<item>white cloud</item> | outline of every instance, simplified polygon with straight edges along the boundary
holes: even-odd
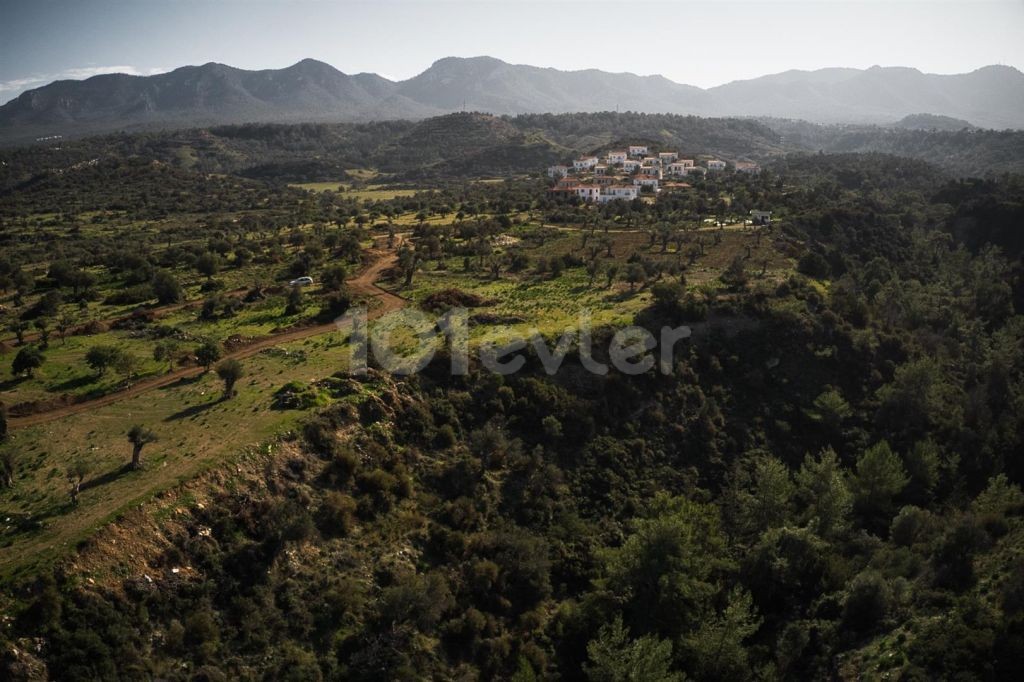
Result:
[[[140,68],[128,65],[114,65],[112,66],[93,66],[69,68],[57,73],[36,75],[5,81],[0,81],[0,95],[12,99],[25,91],[54,81],[67,79],[80,80],[103,74],[118,73],[140,76],[152,75],[165,72],[169,69],[161,67],[147,68]]]

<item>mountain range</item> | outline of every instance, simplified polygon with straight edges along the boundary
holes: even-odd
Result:
[[[635,112],[801,119],[817,123],[892,123],[907,116],[926,114],[962,120],[971,125],[988,128],[1024,128],[1024,74],[1010,66],[989,66],[961,75],[935,75],[904,67],[840,68],[786,72],[705,89],[679,84],[661,76],[643,76],[594,70],[568,71],[511,64],[489,57],[459,58],[441,59],[419,75],[397,83],[375,74],[346,74],[323,62],[306,59],[286,68],[250,71],[215,63],[183,67],[155,76],[106,74],[79,81],[62,80],[28,91],[0,107],[0,142],[11,145],[53,135],[72,137],[121,130],[192,127],[247,122],[309,122],[420,119],[461,110],[482,111],[496,114],[555,113],[622,110]]]

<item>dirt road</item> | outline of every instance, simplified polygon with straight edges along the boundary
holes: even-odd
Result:
[[[200,374],[205,370],[201,367],[186,367],[163,375],[143,379],[124,389],[92,399],[25,416],[8,418],[8,428],[17,429],[37,425],[111,404]],[[367,252],[373,260],[358,276],[347,281],[348,288],[354,298],[372,298],[380,303],[368,310],[368,317],[372,319],[401,308],[407,303],[404,299],[379,287],[375,283],[383,271],[393,266],[397,259],[395,252],[371,248]],[[254,355],[265,349],[281,344],[300,340],[337,330],[335,323],[331,323],[297,328],[258,339],[252,343],[224,355],[222,359],[243,359]]]

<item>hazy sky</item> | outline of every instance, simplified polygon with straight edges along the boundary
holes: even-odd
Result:
[[[886,0],[797,2],[708,0],[620,0],[616,2],[581,0],[267,0],[0,0],[0,103],[27,89],[58,78],[80,78],[111,71],[146,74],[213,60],[245,68],[280,68],[310,56],[350,73],[372,71],[393,79],[411,78],[440,57],[490,55],[510,62],[569,69],[593,68],[665,76],[676,81],[705,87],[790,69],[812,69],[830,66],[913,66],[929,73],[959,73],[997,62],[1024,68],[1024,0],[993,2],[978,0],[915,2]]]

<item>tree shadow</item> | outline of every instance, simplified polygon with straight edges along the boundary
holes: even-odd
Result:
[[[35,514],[4,512],[4,517],[6,521],[6,527],[0,533],[0,548],[7,548],[17,537],[35,534],[44,529],[48,520],[65,514],[74,509],[74,505],[66,501],[59,504],[55,504],[46,510]]]
[[[83,482],[80,487],[80,492],[111,483],[124,475],[134,471],[129,463],[127,463],[108,472],[92,478]]]
[[[85,375],[69,379],[53,386],[51,390],[55,392],[64,392],[71,391],[75,389],[81,388],[94,382],[99,378],[94,375]]]
[[[23,375],[19,375],[0,382],[0,391],[6,391],[15,388],[28,379],[28,377]]]
[[[166,422],[176,421],[196,416],[202,413],[223,401],[221,400],[215,400],[190,406],[168,416],[163,420]]]
[[[618,303],[624,302],[630,300],[644,291],[645,290],[639,288],[634,290],[628,289],[616,292],[610,292],[605,296],[605,300]]]

